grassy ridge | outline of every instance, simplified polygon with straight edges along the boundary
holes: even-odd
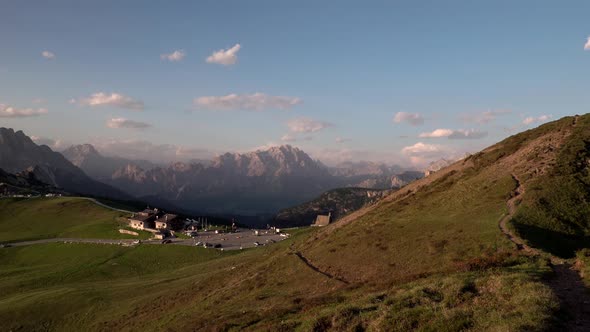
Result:
[[[383,205],[367,214],[354,223],[333,233],[322,241],[310,242],[304,250],[319,264],[328,268],[334,273],[355,281],[368,280],[375,284],[386,283],[398,283],[434,273],[456,271],[465,261],[475,258],[513,249],[512,245],[498,230],[498,221],[506,211],[506,201],[516,184],[510,176],[498,175],[492,171],[473,173],[471,169],[459,172],[452,172],[423,189],[401,200],[397,200]],[[338,259],[345,256],[346,260]]]
[[[573,118],[566,118],[551,124],[548,128],[555,130],[557,125],[568,126],[573,129],[564,145],[560,150],[554,165],[549,171],[547,175],[533,180],[527,191],[526,199],[519,209],[518,213],[512,221],[513,226],[519,235],[527,240],[534,246],[563,257],[573,257],[576,250],[590,246],[590,175],[588,171],[588,161],[590,157],[590,116],[579,116],[576,126],[572,126]]]
[[[90,201],[84,199],[63,197],[65,198],[39,198],[29,199],[7,198],[0,199],[0,242],[11,242],[49,238],[63,237],[84,238],[103,238],[108,239],[131,238],[146,238],[150,235],[146,232],[141,232],[139,237],[119,233],[118,229],[126,226],[125,220],[126,214],[101,207]]]

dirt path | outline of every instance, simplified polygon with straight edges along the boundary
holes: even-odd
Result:
[[[532,254],[535,255],[539,254],[539,251],[527,245],[524,240],[515,235],[507,226],[507,222],[513,218],[517,208],[517,202],[519,202],[522,196],[526,192],[520,181],[516,175],[512,174],[512,178],[516,181],[517,185],[516,189],[512,192],[511,198],[507,202],[508,210],[508,214],[501,219],[499,223],[499,227],[502,233],[512,242],[517,246],[518,250],[521,250],[528,254]]]
[[[336,280],[345,284],[350,284],[347,280],[340,278],[322,270],[316,266],[312,264],[310,260],[305,257],[300,251],[295,251],[292,247],[291,249],[293,254],[297,256],[304,264],[314,271],[323,275],[331,279]]]
[[[560,302],[561,322],[555,329],[557,331],[590,331],[590,295],[586,286],[580,276],[578,271],[574,269],[571,264],[562,262],[557,264],[553,265],[554,277],[548,280],[547,284],[558,297]]]
[[[553,277],[547,281],[547,285],[552,289],[559,299],[560,303],[560,311],[563,315],[562,320],[559,325],[554,328],[558,331],[590,331],[590,294],[579,273],[571,264],[558,257],[551,255],[550,259],[554,273]],[[540,255],[540,251],[527,245],[524,240],[517,236],[507,227],[507,223],[514,215],[517,209],[517,205],[525,191],[524,187],[521,183],[517,176],[513,174],[512,176],[517,184],[517,188],[513,191],[512,196],[507,202],[508,210],[508,214],[500,220],[499,227],[503,234],[519,248],[517,249],[529,255]]]

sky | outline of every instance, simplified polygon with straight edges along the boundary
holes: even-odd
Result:
[[[567,115],[587,113],[590,82],[590,2],[584,1],[340,1],[59,1],[0,0],[0,126],[22,130],[39,142],[60,151],[72,144],[91,143],[105,154],[167,162],[176,160],[205,159],[224,152],[244,152],[282,144],[295,145],[328,165],[350,160],[377,161],[419,167],[439,158],[457,158],[479,150],[513,134]]]

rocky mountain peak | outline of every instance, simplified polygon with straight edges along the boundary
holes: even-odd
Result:
[[[100,153],[96,150],[94,146],[90,144],[82,144],[80,145],[74,145],[63,151],[63,154],[67,156],[70,155],[86,156],[93,155],[100,155]]]

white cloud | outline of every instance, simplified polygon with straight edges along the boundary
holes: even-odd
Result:
[[[523,124],[525,125],[529,125],[534,123],[538,123],[545,122],[551,119],[553,117],[550,115],[542,115],[538,117],[527,117],[523,120]]]
[[[223,49],[213,52],[210,56],[206,58],[206,63],[213,63],[220,64],[226,66],[232,65],[236,63],[238,58],[237,59],[237,54],[241,47],[241,44],[235,44],[234,46],[228,49]]]
[[[422,133],[418,136],[421,138],[437,138],[446,137],[450,139],[478,139],[483,138],[487,136],[487,132],[477,131],[473,129],[466,130],[464,129],[455,130],[447,129],[436,129],[435,131]]]
[[[584,50],[590,50],[590,37],[587,37],[587,40],[584,46]]]
[[[462,115],[462,119],[464,122],[473,123],[484,124],[492,122],[499,116],[500,116],[512,113],[512,111],[507,109],[498,109],[496,110],[490,110],[478,113],[466,114]]]
[[[42,51],[41,55],[45,58],[51,60],[56,58],[54,57],[56,57],[54,53],[46,50],[44,51]]]
[[[418,113],[399,112],[394,115],[393,121],[396,123],[406,122],[411,125],[414,126],[418,126],[424,124],[424,119],[422,115]]]
[[[440,145],[426,144],[422,142],[419,142],[410,146],[404,147],[401,151],[402,154],[410,159],[410,161],[413,165],[422,167],[426,165],[430,162],[442,158],[448,158],[455,153],[448,148]]]
[[[312,133],[317,132],[329,127],[334,126],[330,123],[319,121],[314,120],[307,118],[298,118],[290,120],[287,124],[290,131],[294,133]]]
[[[186,55],[186,53],[182,50],[176,50],[171,53],[167,54],[163,54],[160,56],[162,60],[166,60],[172,62],[177,62],[182,60]]]
[[[22,118],[39,116],[48,113],[47,109],[43,108],[34,109],[32,108],[26,108],[22,109],[2,104],[0,104],[0,118]]]
[[[81,105],[92,106],[92,107],[99,106],[111,106],[128,109],[141,111],[145,108],[144,104],[141,100],[136,100],[130,97],[118,93],[114,93],[107,94],[103,92],[97,92],[88,97],[80,99],[79,102]],[[70,100],[70,103],[75,103],[75,100]]]
[[[139,129],[143,129],[151,127],[151,125],[147,123],[143,122],[136,121],[123,118],[111,118],[111,119],[107,121],[107,126],[110,128],[120,128]]]
[[[296,97],[280,96],[272,96],[256,92],[258,93],[241,95],[231,94],[224,96],[205,96],[194,99],[193,104],[199,108],[214,110],[240,110],[261,111],[267,109],[276,109],[287,110],[302,103],[301,99]]]
[[[447,129],[436,129],[435,131],[422,133],[418,136],[421,138],[432,138],[449,137],[453,132],[453,130]]]

